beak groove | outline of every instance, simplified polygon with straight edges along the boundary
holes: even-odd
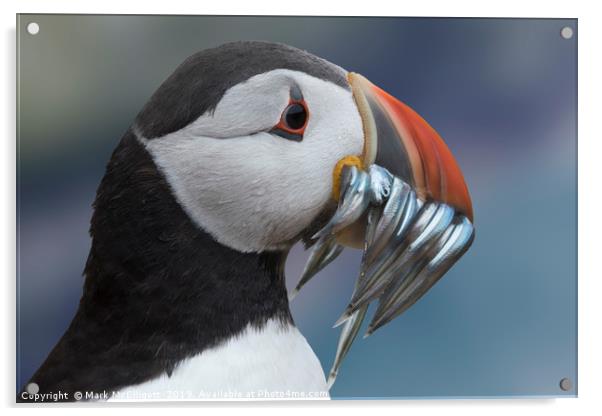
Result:
[[[473,221],[473,212],[471,199],[461,171],[453,155],[438,133],[416,112],[408,106],[373,84],[361,75],[351,72],[348,77],[357,103],[366,103],[362,106],[357,106],[365,126],[364,165],[368,166],[373,163],[385,168],[414,188],[418,196],[423,200],[431,199],[450,205]]]

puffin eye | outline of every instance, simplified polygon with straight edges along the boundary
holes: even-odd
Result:
[[[306,104],[303,100],[291,100],[282,113],[279,122],[271,131],[272,133],[289,140],[301,141],[308,121],[309,115]]]
[[[307,119],[307,114],[305,108],[300,103],[295,103],[288,106],[283,113],[282,118],[283,121],[289,129],[294,130],[298,130],[302,128],[305,124]]]

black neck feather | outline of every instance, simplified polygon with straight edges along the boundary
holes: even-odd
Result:
[[[270,317],[292,322],[288,306],[283,269],[286,256],[285,252],[242,253],[219,244],[212,237],[195,226],[181,208],[149,155],[132,133],[128,131],[114,152],[98,190],[91,226],[92,246],[86,266],[84,290],[76,316],[63,337],[31,380],[39,385],[41,392],[58,391],[108,391],[143,382],[165,373],[170,374],[179,362],[227,339],[240,332],[248,325],[262,326]]]

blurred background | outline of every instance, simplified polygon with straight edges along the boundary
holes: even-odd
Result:
[[[302,48],[364,76],[415,109],[442,135],[461,165],[474,202],[476,238],[471,250],[416,306],[366,340],[356,340],[330,393],[336,398],[383,398],[495,396],[571,396],[577,393],[577,184],[576,169],[577,19],[344,18],[297,17],[20,15],[18,19],[18,211],[17,389],[27,381],[65,331],[77,307],[83,284],[82,272],[90,245],[88,230],[95,191],[113,149],[149,96],[182,60],[196,51],[230,41],[248,39],[278,41]],[[359,267],[360,252],[348,250],[309,283],[291,305],[294,318],[327,371],[334,357],[339,330],[330,328],[348,302]],[[287,284],[293,286],[308,254],[297,246],[287,261]],[[31,36],[25,29],[29,22],[38,22],[40,33]],[[567,376],[574,384],[569,391],[560,390],[559,381]],[[564,26],[572,27],[575,36],[565,40],[559,33]]]

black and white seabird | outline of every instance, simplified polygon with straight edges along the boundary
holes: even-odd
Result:
[[[115,399],[195,399],[231,393],[236,397],[254,397],[259,392],[300,392],[325,397],[329,389],[320,363],[291,317],[283,270],[288,251],[298,240],[316,246],[304,282],[346,246],[366,248],[364,265],[354,296],[340,321],[345,323],[337,360],[344,355],[355,335],[369,301],[381,299],[370,332],[397,316],[424,294],[467,248],[472,240],[472,207],[464,180],[455,160],[436,132],[416,113],[363,78],[311,54],[286,45],[263,42],[234,42],[200,52],[186,59],[156,91],[114,150],[97,192],[90,231],[92,243],[85,269],[85,282],[79,308],[68,329],[27,384],[36,383],[40,393],[67,392],[67,399],[102,399],[116,391]],[[32,400],[25,386],[17,400]],[[374,221],[374,229],[368,233],[365,221]]]

